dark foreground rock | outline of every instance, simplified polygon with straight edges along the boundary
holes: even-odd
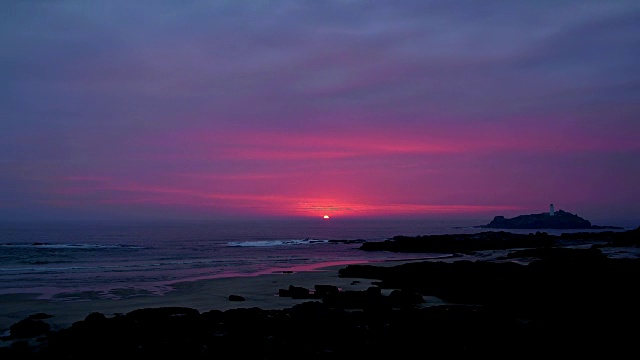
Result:
[[[99,313],[93,313],[66,329],[54,330],[35,324],[48,319],[41,314],[12,329],[12,346],[0,348],[0,359],[178,358],[186,359],[241,358],[264,359],[312,359],[409,357],[472,359],[519,359],[600,357],[610,359],[624,359],[637,351],[637,341],[640,337],[640,299],[637,282],[640,277],[640,259],[613,259],[603,255],[598,246],[577,249],[544,246],[536,248],[514,250],[500,262],[478,261],[425,261],[392,266],[351,265],[339,270],[339,276],[372,280],[372,286],[363,291],[341,291],[332,285],[320,284],[312,289],[290,286],[279,295],[299,298],[303,302],[291,308],[279,310],[252,308],[199,312],[193,309],[177,307],[141,309],[109,318]],[[434,296],[444,301],[444,305],[425,306],[424,296]],[[622,243],[633,246],[639,241],[628,232]],[[522,256],[533,259],[525,265],[507,261]]]
[[[518,321],[480,308],[453,306],[418,309],[373,309],[352,312],[328,306],[320,302],[306,302],[284,310],[264,310],[252,308],[218,311],[214,310],[197,314],[170,315],[164,308],[165,317],[153,309],[141,309],[155,314],[137,319],[128,314],[108,319],[95,314],[65,330],[49,333],[38,352],[31,352],[27,346],[17,345],[0,353],[3,359],[55,358],[66,359],[114,358],[152,359],[157,358],[200,359],[223,358],[280,359],[303,359],[396,356],[410,356],[421,353],[437,357],[474,358],[480,356],[505,357],[509,354],[536,350],[530,336],[540,336]]]
[[[368,242],[363,243],[359,248],[366,251],[385,251],[409,253],[465,253],[486,250],[503,250],[523,248],[536,248],[560,246],[593,244],[601,246],[640,246],[640,227],[632,230],[566,233],[559,235],[551,235],[545,232],[538,231],[534,233],[520,234],[503,231],[486,231],[473,234],[457,234],[406,236],[400,235],[384,241]]]

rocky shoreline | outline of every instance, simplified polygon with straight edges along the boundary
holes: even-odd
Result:
[[[66,329],[52,330],[47,325],[47,314],[36,314],[13,325],[7,339],[12,345],[0,348],[1,359],[34,359],[55,358],[76,359],[126,356],[139,358],[178,357],[182,358],[247,357],[266,359],[373,357],[388,356],[431,356],[451,358],[539,358],[543,356],[605,356],[609,358],[622,358],[635,351],[640,333],[640,295],[636,289],[640,273],[640,258],[612,258],[603,253],[603,249],[640,247],[639,228],[630,231],[550,235],[543,233],[521,235],[499,232],[439,237],[400,237],[385,242],[361,244],[364,250],[419,252],[452,251],[463,253],[500,248],[509,250],[505,256],[487,261],[454,260],[450,261],[421,261],[392,266],[349,265],[339,270],[339,276],[357,281],[371,280],[371,287],[360,291],[343,291],[330,284],[318,284],[312,289],[295,286],[281,289],[279,296],[301,299],[301,303],[285,309],[242,308],[201,312],[187,307],[144,308],[112,317],[95,312]],[[426,296],[442,299],[443,305],[425,306]],[[513,259],[527,259],[525,263],[515,263]]]

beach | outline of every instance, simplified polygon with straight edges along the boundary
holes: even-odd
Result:
[[[400,356],[428,350],[431,355],[449,358],[477,358],[481,357],[534,359],[551,354],[559,356],[605,356],[609,358],[622,358],[635,347],[640,319],[640,296],[633,285],[640,274],[639,229],[616,233],[580,234],[559,237],[542,234],[518,235],[494,232],[465,236],[453,235],[455,243],[404,238],[402,242],[387,241],[376,246],[403,247],[408,256],[404,261],[346,264],[253,276],[204,280],[177,284],[174,290],[160,296],[130,294],[118,300],[99,299],[71,302],[29,299],[15,295],[3,298],[14,314],[2,321],[7,324],[23,317],[3,339],[2,358],[49,357],[83,358],[98,356],[132,356],[150,358],[166,355],[194,358],[245,356],[273,359],[306,357],[315,358],[339,358],[358,356]],[[453,246],[462,252],[438,259],[420,260],[412,249],[426,247]],[[534,239],[539,246],[521,247]]]
[[[478,231],[474,229],[452,229],[454,225],[469,224],[473,222],[407,221],[348,221],[333,218],[331,223],[311,220],[184,223],[126,223],[20,224],[0,226],[0,334],[8,332],[10,325],[34,313],[43,312],[54,316],[47,320],[55,327],[65,326],[82,319],[92,310],[111,315],[144,306],[180,305],[205,310],[258,306],[268,308],[282,308],[300,302],[277,296],[279,288],[291,285],[304,286],[334,282],[345,290],[359,286],[337,277],[337,269],[350,264],[366,262],[392,264],[397,261],[413,261],[430,257],[437,258],[451,255],[438,253],[405,254],[401,252],[363,251],[358,248],[365,241],[378,241],[397,233],[445,233],[449,231]],[[245,301],[229,301],[230,294],[243,296]]]
[[[317,284],[331,284],[345,290],[365,290],[372,281],[338,277],[338,270],[345,265],[335,265],[312,270],[281,272],[252,276],[232,277],[202,280],[175,284],[174,289],[162,295],[157,295],[141,292],[125,294],[117,300],[94,297],[92,293],[79,294],[76,301],[58,301],[38,298],[36,294],[22,294],[0,295],[4,316],[0,316],[0,328],[6,333],[11,325],[35,313],[42,312],[54,316],[47,321],[55,328],[63,328],[83,319],[92,312],[100,312],[109,317],[129,312],[139,308],[181,306],[193,308],[202,312],[214,309],[222,310],[257,307],[264,309],[283,309],[300,303],[304,300],[278,296],[279,289],[287,288],[291,285],[312,288]],[[244,297],[245,301],[229,301],[229,295],[238,295]],[[403,263],[405,261],[391,261],[387,265]]]

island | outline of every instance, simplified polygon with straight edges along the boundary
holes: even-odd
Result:
[[[621,227],[592,225],[590,221],[579,216],[562,210],[555,211],[552,203],[549,212],[525,215],[520,215],[513,218],[506,218],[503,216],[495,216],[491,222],[485,225],[478,226],[478,228],[509,229],[622,229]]]

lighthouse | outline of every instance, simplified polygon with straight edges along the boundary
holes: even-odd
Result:
[[[550,208],[549,213],[550,216],[554,216],[554,205],[552,204],[550,204]]]

